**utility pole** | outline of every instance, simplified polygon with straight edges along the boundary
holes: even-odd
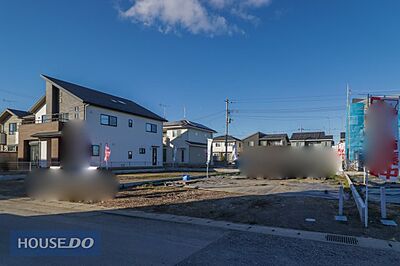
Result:
[[[226,105],[226,121],[225,138],[225,164],[228,165],[228,142],[229,126],[230,120],[231,122],[229,115],[230,117],[229,104],[229,100],[228,97],[225,101]]]
[[[350,88],[348,84],[346,86],[346,108],[347,112],[346,117],[346,134],[345,138],[346,144],[346,168],[350,167],[349,166],[350,160]]]

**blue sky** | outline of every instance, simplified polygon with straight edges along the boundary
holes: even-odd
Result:
[[[290,133],[300,128],[307,130],[324,130],[336,135],[344,127],[345,93],[346,83],[349,83],[355,96],[361,93],[387,91],[399,91],[400,77],[398,73],[400,66],[399,1],[324,0],[250,0],[246,6],[235,0],[186,0],[185,5],[176,0],[181,8],[166,9],[162,0],[147,0],[147,6],[139,6],[136,1],[87,0],[51,1],[40,0],[36,1],[3,1],[0,8],[0,108],[10,107],[27,110],[44,92],[44,81],[38,76],[42,73],[131,99],[162,115],[161,104],[166,106],[166,115],[169,120],[182,119],[184,106],[188,118],[206,124],[223,134],[224,126],[224,98],[232,99],[232,134],[242,138],[256,131]]]

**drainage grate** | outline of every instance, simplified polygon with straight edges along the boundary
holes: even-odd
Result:
[[[336,235],[328,234],[326,236],[326,240],[332,242],[342,243],[345,244],[358,245],[358,241],[357,238],[349,236]]]

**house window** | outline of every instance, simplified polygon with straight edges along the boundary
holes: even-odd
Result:
[[[185,160],[185,150],[183,149],[181,149],[181,162],[183,163]]]
[[[128,151],[128,159],[132,159],[133,157],[132,151]]]
[[[157,133],[157,125],[149,123],[146,123],[146,132]]]
[[[99,155],[100,157],[100,149],[99,145],[92,145],[92,156],[98,157]]]
[[[79,119],[79,106],[75,106],[74,109],[74,117],[75,119]]]
[[[128,127],[132,128],[133,126],[133,121],[134,120],[130,119],[128,121]]]
[[[105,125],[110,126],[117,127],[117,117],[113,116],[112,116],[101,114],[100,119],[100,121],[101,125]]]
[[[253,147],[254,145],[254,141],[249,141],[248,144],[248,146]]]
[[[139,154],[145,154],[146,151],[145,148],[139,148]]]
[[[10,123],[9,126],[9,133],[10,135],[14,135],[15,133],[16,131],[17,133],[17,124],[15,123]]]
[[[264,141],[260,141],[260,145],[263,146],[267,146],[268,142],[267,144],[267,141],[263,140]]]
[[[217,147],[221,147],[221,143],[215,143],[216,148]]]

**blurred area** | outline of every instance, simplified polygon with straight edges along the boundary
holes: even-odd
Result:
[[[310,177],[327,177],[335,174],[340,168],[341,163],[338,157],[332,149],[328,148],[303,148],[281,147],[254,147],[256,148],[244,152],[241,157],[239,166],[242,173],[243,174],[250,178],[282,179]]]
[[[113,173],[90,165],[90,148],[91,144],[88,140],[86,129],[82,121],[72,121],[65,125],[62,131],[62,140],[61,147],[63,156],[60,161],[60,166],[51,166],[50,168],[36,169],[29,173],[25,182],[28,195],[32,198],[40,199],[75,201],[99,201],[114,198],[118,190],[118,183],[117,179]]]

